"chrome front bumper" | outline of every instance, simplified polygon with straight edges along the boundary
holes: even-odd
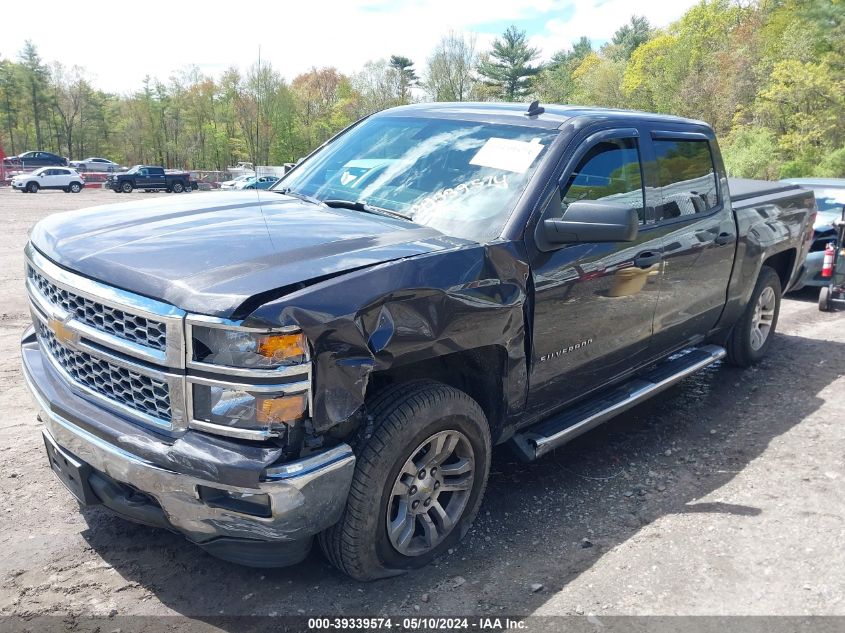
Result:
[[[345,504],[354,468],[355,458],[350,447],[344,443],[316,455],[280,466],[262,462],[254,450],[248,458],[243,443],[190,431],[180,439],[164,437],[126,421],[72,391],[45,359],[30,329],[24,334],[21,351],[26,382],[42,414],[46,435],[62,449],[109,478],[138,490],[155,499],[163,512],[169,527],[185,535],[190,540],[204,546],[220,539],[290,543],[306,540],[337,521]],[[211,506],[201,498],[198,485],[245,495],[265,494],[269,499],[269,516],[261,517]],[[269,450],[266,462],[273,458]]]

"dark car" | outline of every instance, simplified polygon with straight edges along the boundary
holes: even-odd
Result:
[[[797,186],[757,181],[728,181],[713,129],[705,123],[658,114],[578,107],[488,103],[435,103],[384,110],[354,125],[304,159],[268,191],[222,192],[176,200],[152,200],[51,215],[34,226],[26,250],[26,281],[33,323],[22,337],[23,374],[40,407],[49,465],[82,504],[104,505],[123,517],[176,531],[220,558],[262,567],[303,561],[316,539],[333,565],[359,580],[389,577],[424,565],[451,548],[467,533],[484,496],[494,445],[508,443],[523,459],[534,460],[722,358],[749,367],[772,351],[782,293],[794,282],[808,248],[815,210],[811,193]],[[767,380],[766,372],[745,372],[744,382]]]
[[[7,164],[14,169],[27,170],[47,166],[68,166],[68,159],[53,153],[42,151],[29,151],[6,159]]]

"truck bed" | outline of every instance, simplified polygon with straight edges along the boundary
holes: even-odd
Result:
[[[805,192],[800,186],[783,182],[736,178],[729,178],[729,187],[733,208],[742,207],[754,206],[754,200],[758,198],[764,198],[770,196],[792,192],[799,194]]]

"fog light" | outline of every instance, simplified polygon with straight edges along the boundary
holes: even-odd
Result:
[[[200,499],[210,507],[225,509],[260,517],[271,517],[270,496],[264,493],[253,493],[229,491],[201,485],[197,485],[197,492]]]

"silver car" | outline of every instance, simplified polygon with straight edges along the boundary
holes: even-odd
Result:
[[[828,243],[836,240],[836,231],[832,225],[833,221],[841,218],[843,207],[845,203],[845,179],[829,178],[792,178],[784,181],[813,191],[818,211],[814,225],[814,235],[813,242],[804,264],[804,271],[791,290],[798,290],[806,286],[817,287],[827,286],[830,282],[830,278],[822,278],[821,273],[825,248]]]
[[[78,169],[85,171],[100,172],[114,172],[120,170],[120,165],[108,159],[97,157],[90,157],[80,161],[71,161],[70,164]]]

